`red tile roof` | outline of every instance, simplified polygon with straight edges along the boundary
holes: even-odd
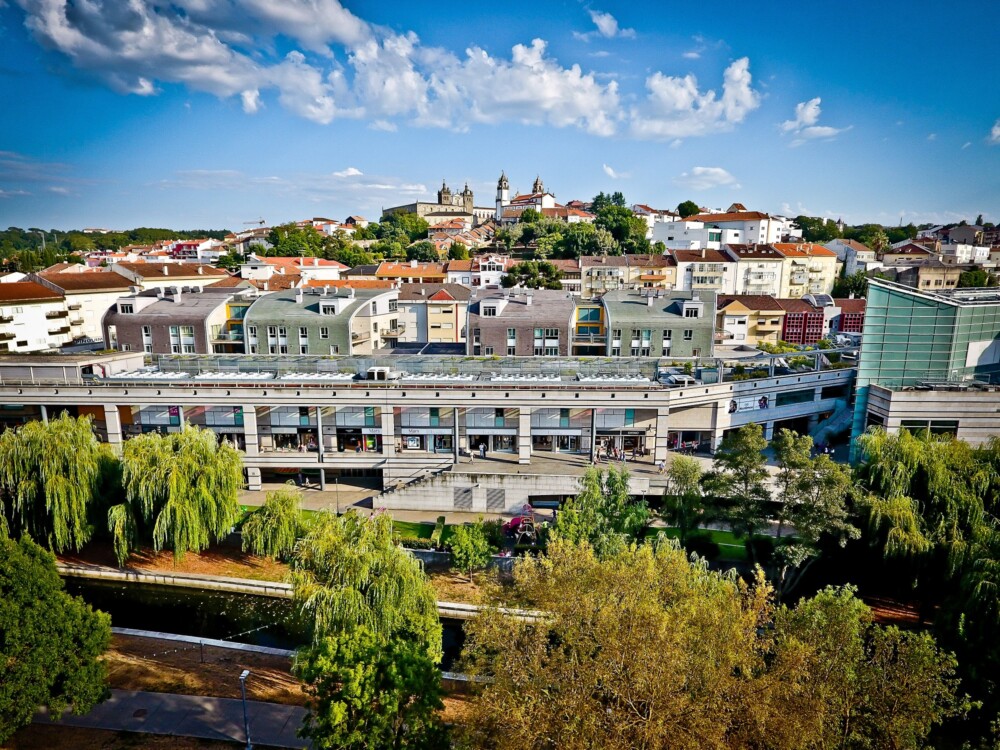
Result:
[[[718,250],[706,249],[704,250],[673,250],[673,256],[678,262],[735,263],[733,259]]]
[[[25,302],[48,301],[63,299],[63,295],[48,288],[36,282],[28,281],[0,283],[0,302],[6,303],[15,302]]]
[[[717,305],[720,311],[729,305],[734,303],[738,303],[751,310],[781,311],[785,309],[776,298],[765,295],[719,295]]]
[[[835,305],[840,308],[842,313],[864,313],[866,309],[866,298],[842,298],[833,300]]]
[[[836,257],[836,253],[821,245],[809,243],[774,243],[773,248],[786,257]]]
[[[38,274],[39,277],[61,288],[65,293],[127,290],[134,283],[120,274],[115,272],[103,270],[99,272],[42,272]]]
[[[684,221],[694,221],[710,223],[713,222],[727,222],[752,221],[771,218],[768,214],[755,211],[741,211],[737,212],[696,214],[688,217]]]

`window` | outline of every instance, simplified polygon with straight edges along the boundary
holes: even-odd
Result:
[[[696,308],[688,308],[684,310],[684,318],[699,318],[699,310]]]
[[[533,355],[536,356],[542,356],[544,351],[543,347],[537,346],[533,348]]]
[[[249,353],[252,354],[257,354],[258,352],[258,346],[255,344],[251,344],[249,347]]]
[[[187,354],[191,354],[195,353],[195,346],[192,344],[183,344],[182,349],[183,353]]]
[[[320,327],[319,331],[319,335],[320,339],[329,339],[329,327]]]
[[[364,418],[365,426],[371,427],[375,426],[375,407],[364,407]]]
[[[506,350],[507,355],[510,356],[516,356],[516,346],[508,346]]]
[[[175,325],[169,326],[169,334],[171,338],[179,338],[179,327]]]
[[[545,328],[545,339],[559,339],[559,330],[555,328]]]
[[[494,427],[505,427],[505,410],[502,408],[496,408],[494,411]]]
[[[284,326],[279,326],[278,331],[278,335],[283,338],[288,336],[287,335],[287,328]]]
[[[599,322],[601,319],[600,308],[579,308],[578,321],[581,322]]]
[[[621,339],[622,334],[622,330],[620,329],[613,329],[612,334],[612,338],[615,339]]]
[[[269,337],[276,337],[277,335],[277,327],[275,326],[268,326],[267,328],[267,332]]]
[[[389,312],[398,312],[398,300],[389,300],[388,304],[388,308]]]
[[[131,345],[129,344],[122,344],[122,351],[131,351]]]
[[[300,348],[299,346],[300,352],[298,352],[302,355],[307,355],[309,352],[309,348],[308,343],[304,343],[306,344],[300,344]]]
[[[180,348],[179,344],[171,344],[171,353],[176,354],[180,353]]]
[[[683,337],[684,341],[693,341],[693,329],[685,329],[683,332]]]
[[[333,355],[338,355],[339,353],[339,345],[331,345],[330,348],[330,354]]]
[[[672,337],[672,329],[664,329],[662,335],[664,341],[669,342]]]
[[[570,427],[570,410],[565,408],[560,410],[559,424],[560,428],[566,428]]]
[[[277,352],[277,346],[273,344],[270,344],[268,348],[269,354],[273,355],[278,353]]]
[[[144,344],[144,352],[147,353],[152,353],[152,345],[150,344]]]
[[[484,347],[484,355],[493,355],[494,353],[494,347],[490,346],[486,346],[488,347]]]
[[[611,351],[611,355],[614,356],[621,356],[621,348],[619,347],[613,347]]]
[[[247,328],[247,332],[250,337],[256,337],[257,335],[257,326],[248,326]]]
[[[544,329],[542,328],[535,328],[534,331],[534,338],[537,339],[542,339],[544,334]]]
[[[512,328],[508,328],[507,331],[507,338],[510,339],[516,339],[516,329]]]
[[[148,325],[143,325],[142,328],[142,333],[143,337],[150,337],[151,335],[151,327]]]
[[[559,352],[558,347],[546,347],[544,351],[545,356],[558,356]]]
[[[308,331],[307,327],[301,326],[298,329],[298,334],[300,339],[304,339],[308,338]]]
[[[281,344],[279,347],[279,353],[282,354],[287,354],[288,352],[288,346],[285,344]]]
[[[118,303],[118,312],[122,314],[134,314],[134,305],[131,303]]]
[[[375,316],[378,312],[377,306],[377,302],[373,301],[371,304],[371,314]]]
[[[482,312],[482,317],[497,317],[497,308],[494,306],[484,306]]]
[[[430,408],[429,413],[429,425],[432,427],[436,427],[440,426],[440,410],[437,408]]]

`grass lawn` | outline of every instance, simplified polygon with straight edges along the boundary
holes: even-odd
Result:
[[[727,530],[699,529],[698,534],[706,534],[711,541],[719,545],[720,551],[720,559],[732,561],[747,561],[747,555],[744,540]],[[646,538],[654,537],[661,533],[671,538],[678,538],[678,532],[677,528],[647,528],[645,532]]]

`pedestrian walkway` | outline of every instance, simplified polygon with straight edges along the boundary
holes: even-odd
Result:
[[[232,699],[120,690],[111,690],[111,697],[84,716],[75,716],[67,711],[59,722],[74,727],[189,737],[245,743],[242,700]],[[252,701],[247,701],[252,744],[284,748],[309,748],[311,743],[295,736],[306,714],[306,709],[298,706]],[[33,720],[37,723],[53,723],[44,708]]]

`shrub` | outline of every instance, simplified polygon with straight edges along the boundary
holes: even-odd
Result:
[[[437,545],[432,539],[409,536],[397,536],[397,540],[402,547],[415,550],[435,550]]]
[[[435,547],[440,547],[444,530],[446,520],[445,516],[439,516],[436,521],[435,526],[430,538],[431,541]]]
[[[503,522],[500,518],[495,520],[481,521],[483,530],[490,545],[496,549],[501,549],[504,545],[505,537],[503,531]]]
[[[689,535],[684,548],[690,553],[695,553],[700,557],[710,561],[718,559],[721,552],[720,546],[713,540],[708,532],[697,532]]]

